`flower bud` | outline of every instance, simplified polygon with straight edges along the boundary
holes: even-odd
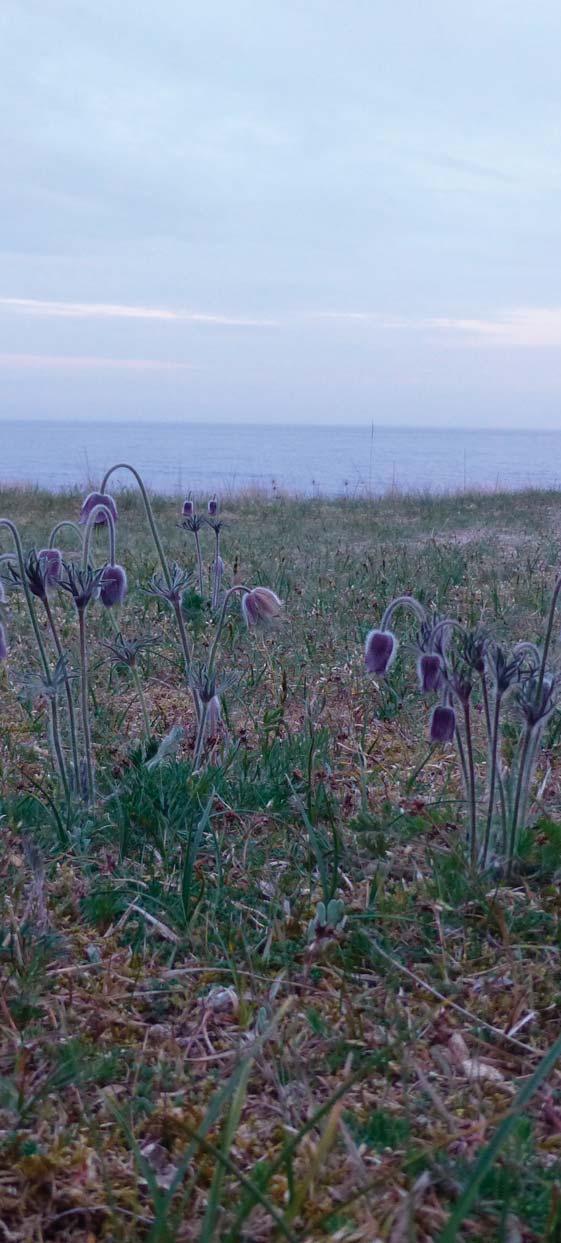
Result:
[[[442,668],[440,657],[436,654],[426,653],[420,656],[417,666],[420,686],[421,690],[425,693],[436,691],[439,686],[441,678]]]
[[[216,496],[208,500],[208,514],[213,517],[217,515],[218,509],[218,502]]]
[[[0,661],[6,660],[8,656],[8,647],[5,630],[4,626],[0,622]]]
[[[192,517],[194,514],[194,502],[190,498],[186,498],[183,503],[182,512],[182,517]]]
[[[430,742],[443,745],[452,742],[454,738],[456,723],[456,717],[454,708],[442,705],[437,705],[432,712],[430,722]]]
[[[45,586],[47,591],[56,587],[59,581],[62,570],[62,554],[60,550],[55,548],[47,548],[39,551],[38,556],[39,563],[42,567]]]
[[[278,596],[270,589],[265,587],[257,587],[244,595],[242,599],[242,610],[246,623],[250,627],[260,622],[269,622],[279,614],[282,609],[282,603]]]
[[[98,492],[91,492],[85,499],[81,508],[79,521],[83,524],[86,523],[90,515],[98,505],[104,505],[111,515],[115,523],[118,517],[116,504],[114,500],[110,495]],[[104,525],[108,522],[106,515],[101,509],[94,519],[94,525]]]
[[[396,656],[398,645],[395,635],[389,631],[371,630],[366,637],[365,646],[365,662],[367,671],[379,675],[383,675],[387,673]]]
[[[126,596],[127,588],[127,578],[125,569],[121,566],[117,564],[106,566],[102,573],[100,581],[100,597],[102,602],[105,607],[110,608],[117,604],[121,604]]]

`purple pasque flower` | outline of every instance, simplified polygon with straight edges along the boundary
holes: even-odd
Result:
[[[182,510],[182,515],[185,519],[185,517],[192,517],[194,514],[194,503],[192,499],[186,498],[183,503]]]
[[[276,594],[271,589],[264,587],[257,587],[243,595],[241,605],[244,618],[249,628],[261,622],[266,623],[271,621],[282,611],[282,602]]]
[[[56,588],[59,582],[62,571],[62,553],[58,548],[48,548],[39,550],[37,557],[40,564],[42,565],[45,585],[47,591]]]
[[[85,524],[93,511],[98,506],[103,505],[109,512],[115,523],[118,517],[117,507],[113,498],[108,494],[97,492],[91,492],[86,497],[82,505],[79,519],[80,523]],[[96,515],[94,521],[94,525],[105,525],[107,522],[107,516],[101,509]]]
[[[100,598],[102,603],[105,607],[110,608],[123,602],[127,592],[127,577],[125,569],[121,565],[115,564],[110,564],[103,568],[100,580]]]
[[[437,705],[433,710],[431,714],[429,736],[432,743],[443,745],[447,744],[453,741],[455,733],[456,723],[456,716],[453,708],[445,705]]]
[[[436,691],[440,684],[442,673],[442,664],[440,656],[435,653],[424,653],[420,655],[417,666],[420,687],[424,694]]]
[[[215,517],[218,511],[218,501],[215,495],[214,497],[210,498],[208,502],[207,510],[210,517]]]
[[[385,675],[394,661],[398,647],[398,641],[393,632],[373,629],[367,634],[365,642],[365,661],[367,672],[378,675]]]
[[[6,660],[8,656],[8,647],[5,629],[2,623],[0,623],[0,661]]]

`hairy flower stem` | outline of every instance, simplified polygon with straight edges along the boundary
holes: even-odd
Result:
[[[140,676],[136,665],[136,661],[134,660],[126,666],[129,668],[135,685],[142,713],[145,733],[147,743],[151,738],[151,725],[145,696]],[[107,610],[111,624],[116,635],[120,635],[119,626],[112,610]]]
[[[209,679],[213,675],[216,656],[218,645],[221,637],[225,622],[228,605],[232,596],[236,593],[248,593],[251,589],[244,585],[235,585],[226,592],[214,640],[210,649],[207,665],[207,670]]]
[[[115,554],[116,548],[115,525],[113,516],[108,508],[105,504],[101,503],[94,507],[88,517],[84,533],[82,549],[82,566],[85,571],[88,565],[89,559],[90,547],[92,535],[98,516],[102,513],[108,526],[109,542],[109,556],[111,565],[115,566]]]
[[[58,708],[55,694],[50,701],[50,721],[53,747],[56,757],[65,798],[67,805],[70,801],[70,791],[66,769],[60,738],[60,728],[58,714]]]
[[[80,549],[82,546],[82,530],[78,524],[70,520],[62,520],[53,527],[49,536],[48,547],[53,548],[55,544],[59,531],[65,528],[70,528],[78,535],[80,543]]]
[[[147,491],[141,476],[134,467],[127,463],[118,463],[111,467],[105,474],[101,487],[102,493],[106,493],[107,484],[110,477],[115,471],[122,469],[129,471],[133,476],[140,490],[147,518],[158,555],[164,579],[168,589],[172,591],[172,578],[167,560],[159,534]],[[191,663],[191,650],[181,610],[181,605],[178,600],[172,604],[178,627],[183,654],[186,674],[188,679]],[[199,720],[199,705],[197,697],[194,693],[193,697],[197,718]]]
[[[514,800],[513,804],[507,858],[507,876],[511,875],[516,850],[519,813],[527,761],[534,727],[527,725],[521,744],[520,754]]]
[[[15,546],[20,578],[26,601],[27,609],[34,633],[46,683],[51,686],[51,673],[46,650],[38,623],[31,594],[27,580],[25,561],[21,541],[17,527],[10,519],[2,518],[0,522],[0,527],[9,531]],[[53,747],[62,785],[68,798],[68,781],[60,739],[57,708],[54,697],[49,696],[50,725],[52,733]]]
[[[206,728],[206,723],[208,711],[208,703],[202,702],[200,706],[200,716],[197,736],[194,753],[193,767],[193,771],[197,772],[200,762],[205,738]]]
[[[203,571],[202,556],[200,543],[199,530],[194,530],[194,535],[196,547],[197,558],[198,576],[199,594],[202,599],[204,594]]]
[[[95,801],[95,784],[91,737],[89,718],[88,693],[88,659],[85,622],[85,608],[78,608],[79,625],[81,678],[80,689],[82,727],[86,768],[87,794],[87,800],[90,805]]]
[[[487,863],[495,800],[495,788],[497,776],[501,785],[498,769],[499,757],[498,752],[499,744],[500,716],[502,697],[497,690],[495,697],[494,709],[492,723],[488,719],[488,726],[490,753],[490,764],[489,797],[487,815],[481,861],[484,869]],[[501,804],[503,812],[503,822],[505,817],[504,798],[504,791],[501,789]],[[484,702],[486,702],[486,718],[489,713],[488,698],[485,690]]]
[[[132,474],[140,490],[151,532],[160,562],[164,578],[169,589],[172,585],[171,576],[166,556],[159,535],[153,512],[145,485],[140,475],[133,466],[127,463],[119,463],[112,466],[106,473],[102,482],[101,491],[105,494],[110,476],[117,470],[125,469]]]
[[[417,618],[421,623],[425,621],[426,615],[425,609],[414,597],[405,595],[397,597],[389,604],[384,613],[380,625],[381,631],[386,631],[395,610],[399,607],[403,607],[413,612]]]
[[[540,703],[547,662],[552,637],[555,614],[560,591],[561,591],[561,575],[555,583],[551,601],[545,640],[543,648],[536,695],[536,703]]]
[[[221,577],[221,573],[219,569],[220,557],[220,530],[215,530],[215,556],[211,608],[217,610]]]
[[[477,861],[477,823],[475,777],[475,771],[471,722],[471,713],[469,701],[465,701],[463,707],[466,741],[469,810],[470,822],[470,857],[471,865],[475,868]]]
[[[72,755],[74,775],[74,789],[79,790],[79,762],[76,723],[71,683],[66,671],[64,677]],[[64,660],[64,654],[58,631],[48,598],[45,594],[43,602],[49,626],[57,654],[60,660]]]

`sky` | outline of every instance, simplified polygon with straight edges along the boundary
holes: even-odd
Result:
[[[269,0],[0,0],[0,418],[43,418],[508,427],[561,427],[561,4],[554,0]]]

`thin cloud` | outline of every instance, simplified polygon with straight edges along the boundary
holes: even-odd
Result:
[[[190,364],[148,359],[117,359],[94,356],[56,356],[29,354],[0,353],[0,368],[8,369],[69,371],[97,370],[150,371],[192,371]]]
[[[17,314],[51,318],[148,320],[153,321],[197,323],[213,326],[222,326],[264,328],[277,326],[275,320],[241,317],[171,308],[99,303],[68,302],[22,298],[0,297],[0,310]]]
[[[544,348],[561,346],[561,308],[552,307],[548,308],[521,308],[499,311],[480,317],[418,317],[392,316],[372,311],[338,311],[314,312],[311,317],[316,320],[344,322],[370,325],[376,332],[397,331],[412,335],[430,336],[441,344],[448,342],[457,346],[480,347]]]

